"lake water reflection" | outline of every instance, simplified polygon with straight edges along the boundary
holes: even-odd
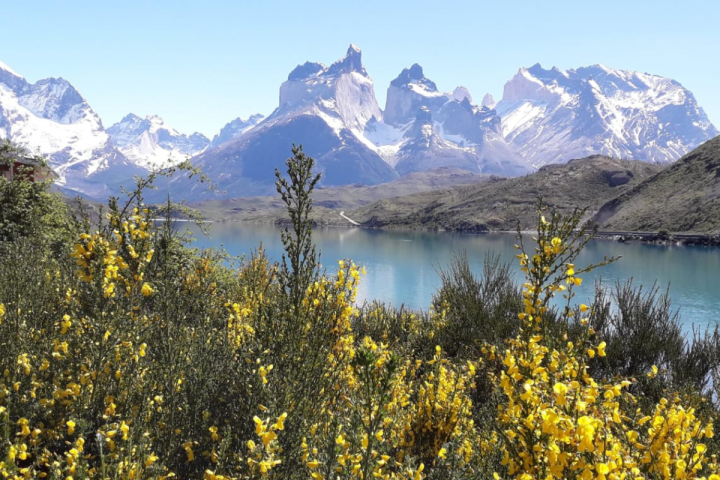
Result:
[[[366,267],[367,275],[362,278],[358,300],[378,300],[415,309],[428,309],[433,294],[440,285],[436,267],[447,265],[456,253],[465,251],[474,272],[481,272],[484,257],[489,253],[499,254],[502,260],[517,264],[513,246],[516,241],[512,234],[475,235],[451,233],[382,231],[357,228],[326,228],[314,230],[316,246],[322,252],[322,266],[333,272],[339,259],[348,258]],[[598,240],[590,243],[577,262],[579,266],[600,261],[605,256],[623,256],[620,260],[584,277],[583,287],[576,289],[578,301],[587,301],[592,297],[594,280],[600,278],[606,284],[633,278],[635,283],[650,288],[656,280],[663,290],[669,285],[673,307],[679,308],[683,323],[699,326],[717,323],[720,318],[720,248],[685,246],[661,246],[638,244],[626,244],[610,241]],[[237,255],[250,252],[262,243],[271,259],[279,260],[283,252],[279,229],[275,226],[232,223],[211,224],[209,238],[196,233],[197,242],[195,246],[202,248],[223,246],[230,254]],[[521,271],[516,267],[516,275],[520,278]]]

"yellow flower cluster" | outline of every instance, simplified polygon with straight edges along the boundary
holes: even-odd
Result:
[[[463,460],[468,461],[472,452],[471,441],[468,435],[475,429],[471,418],[472,402],[467,394],[475,387],[474,380],[476,369],[474,362],[468,362],[465,367],[454,366],[443,356],[441,348],[437,346],[435,357],[424,365],[426,372],[418,377],[417,372],[424,363],[417,361],[411,369],[403,369],[399,377],[407,384],[403,395],[407,400],[406,411],[403,416],[403,424],[400,431],[401,459],[405,456],[417,456],[430,462],[440,454],[446,444],[462,439]]]
[[[105,298],[115,298],[118,282],[124,289],[124,294],[129,297],[135,288],[138,288],[144,297],[150,296],[154,291],[150,284],[144,282],[144,270],[153,258],[154,250],[150,248],[152,232],[147,218],[143,218],[139,209],[135,208],[134,213],[127,220],[122,220],[116,215],[108,214],[108,218],[114,229],[110,236],[100,232],[80,234],[71,256],[76,259],[79,270],[78,275],[82,281],[91,282],[98,277],[102,278],[102,289]],[[141,213],[147,217],[148,213],[146,209]]]
[[[475,363],[469,362],[463,366],[453,365],[437,346],[434,357],[427,362],[406,360],[401,364],[386,344],[375,342],[367,336],[354,350],[351,362],[350,374],[344,377],[345,384],[340,386],[345,403],[336,406],[329,414],[325,424],[314,426],[309,437],[304,439],[302,444],[303,458],[312,478],[358,478],[421,479],[426,465],[446,465],[448,469],[460,469],[475,453],[478,439],[475,435],[472,418],[472,403],[468,395],[474,387]],[[322,448],[323,439],[333,440],[333,455],[327,456],[328,448]]]
[[[251,439],[247,443],[249,454],[247,461],[252,471],[256,470],[264,477],[267,473],[282,462],[276,458],[279,448],[277,444],[277,432],[284,430],[284,423],[287,417],[287,413],[283,413],[280,417],[278,417],[275,423],[271,424],[269,419],[263,420],[256,416],[253,419],[255,426],[255,433],[261,441],[261,445],[257,445]]]

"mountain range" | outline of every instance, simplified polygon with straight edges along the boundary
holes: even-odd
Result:
[[[692,93],[673,80],[644,73],[610,69],[602,65],[595,65],[574,70],[561,71],[556,68],[545,70],[538,64],[527,69],[523,68],[505,84],[503,98],[495,107],[502,120],[502,135],[526,161],[538,168],[546,164],[557,163],[594,154],[601,154],[620,159],[636,159],[659,164],[673,162],[700,144],[719,133],[698,105]]]
[[[131,162],[115,148],[99,117],[75,88],[64,78],[49,78],[31,84],[4,64],[0,64],[0,138],[10,139],[15,143],[25,147],[33,153],[39,153],[48,156],[51,165],[59,176],[58,183],[67,188],[84,192],[89,195],[98,197],[110,193],[109,180],[114,184],[132,177],[136,173],[140,174],[145,171]]]
[[[352,44],[344,57],[328,66],[309,61],[294,68],[279,89],[279,105],[267,118],[259,114],[231,121],[211,139],[199,133],[182,134],[153,114],[143,118],[132,113],[107,129],[79,92],[64,78],[49,78],[32,84],[0,62],[0,136],[47,156],[65,188],[99,198],[118,191],[120,184],[128,185],[133,175],[146,173],[149,169],[190,158],[230,197],[268,194],[274,191],[274,168],[282,169],[292,143],[302,144],[323,174],[322,186],[386,183],[407,174],[445,167],[459,168],[473,172],[513,177],[533,172],[542,166],[596,154],[622,159],[631,158],[657,164],[671,163],[704,141],[719,134],[689,91],[673,80],[644,73],[612,69],[599,65],[568,70],[544,69],[539,65],[521,69],[505,85],[502,99],[497,102],[488,94],[476,105],[469,91],[460,85],[451,92],[441,92],[418,63],[402,70],[388,87],[384,109],[378,104],[372,79],[363,65],[361,50]],[[180,176],[160,185],[163,197],[169,190],[175,197],[196,200],[212,196]]]
[[[564,215],[571,215],[576,208],[586,209],[583,219],[606,235],[628,240],[678,241],[708,245],[720,245],[720,135],[702,144],[672,164],[661,165],[635,160],[624,160],[596,155],[559,164],[545,165],[532,174],[511,178],[476,173],[447,167],[408,174],[388,183],[372,186],[357,185],[316,189],[313,193],[313,221],[320,225],[347,227],[353,224],[371,228],[441,230],[482,233],[496,231],[534,230],[537,224],[537,198],[542,197],[545,204]],[[226,222],[283,223],[288,221],[286,206],[277,195],[204,201],[193,205],[209,220]]]

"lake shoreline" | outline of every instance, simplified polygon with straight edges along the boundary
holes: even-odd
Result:
[[[621,231],[599,231],[594,234],[594,239],[613,241],[621,243],[637,243],[667,246],[681,246],[685,245],[715,247],[720,247],[720,235],[689,233],[646,232]],[[374,226],[365,224],[355,225],[338,222],[330,222],[316,221],[314,226],[329,228],[345,228],[349,229],[358,228],[372,230],[403,232],[418,232],[457,233],[471,235],[500,234],[517,234],[518,231],[481,229],[476,228],[470,229],[457,229],[431,228],[409,225],[396,225]],[[286,226],[290,225],[289,220],[277,219],[271,220],[266,221],[258,220],[218,220],[219,223],[241,223]],[[535,231],[525,230],[519,233],[531,234]]]
[[[672,234],[666,235],[662,233],[654,232],[624,232],[620,233],[610,232],[598,232],[594,238],[611,240],[623,243],[640,243],[670,246],[681,246],[686,245],[716,247],[720,246],[720,235],[694,234]]]
[[[652,245],[679,246],[687,245],[711,247],[720,247],[720,235],[692,233],[646,232],[620,231],[599,231],[594,234],[594,238],[622,243],[639,243]],[[340,217],[336,220],[330,220],[326,217],[315,219],[315,227],[353,229],[355,228],[394,232],[424,232],[447,233],[458,233],[466,235],[509,234],[516,234],[517,230],[493,230],[481,228],[459,229],[448,229],[440,227],[424,227],[420,225],[389,225],[375,226],[364,223],[353,225]],[[267,218],[235,219],[225,219],[203,220],[207,222],[213,222],[223,224],[238,224],[261,225],[290,226],[290,221],[280,218],[265,217]],[[524,230],[520,233],[533,234],[534,230]]]
[[[474,275],[482,275],[485,259],[497,255],[502,263],[508,264],[517,279],[523,278],[516,260],[516,232],[487,232],[482,234],[450,231],[445,232],[412,230],[396,231],[369,228],[340,226],[337,222],[327,226],[319,222],[312,235],[317,251],[322,252],[322,266],[333,271],[339,259],[352,259],[355,263],[366,267],[368,274],[362,279],[358,301],[373,300],[425,311],[429,305],[428,301],[441,285],[437,269],[447,269],[458,256],[467,256]],[[622,284],[632,278],[635,283],[649,289],[655,284],[663,286],[672,284],[671,294],[674,306],[682,311],[683,324],[716,325],[716,299],[720,297],[720,257],[717,249],[688,245],[679,247],[674,244],[652,244],[648,242],[619,242],[613,237],[606,236],[591,240],[575,263],[581,265],[598,264],[606,257],[622,259],[587,275],[578,298],[589,299],[595,294],[593,286],[600,277],[605,285],[614,286],[618,280]],[[230,222],[211,223],[207,237],[193,224],[189,225],[198,240],[193,246],[201,249],[221,247],[231,256],[241,256],[255,250],[261,245],[271,261],[280,261],[284,252],[280,231],[283,227],[270,223]],[[531,249],[530,237],[537,233],[526,229],[523,233],[525,246]]]

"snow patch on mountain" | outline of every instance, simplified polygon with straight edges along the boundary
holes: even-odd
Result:
[[[547,103],[539,101],[524,101],[514,102],[510,101],[504,102],[504,101],[497,105],[496,111],[502,120],[501,125],[502,135],[511,141],[518,135],[542,119],[547,109]]]
[[[363,138],[371,149],[375,151],[390,165],[394,167],[398,162],[397,153],[401,149],[405,142],[405,134],[411,125],[410,123],[399,127],[389,125],[382,120],[372,119],[366,126],[365,130],[359,136]]]

